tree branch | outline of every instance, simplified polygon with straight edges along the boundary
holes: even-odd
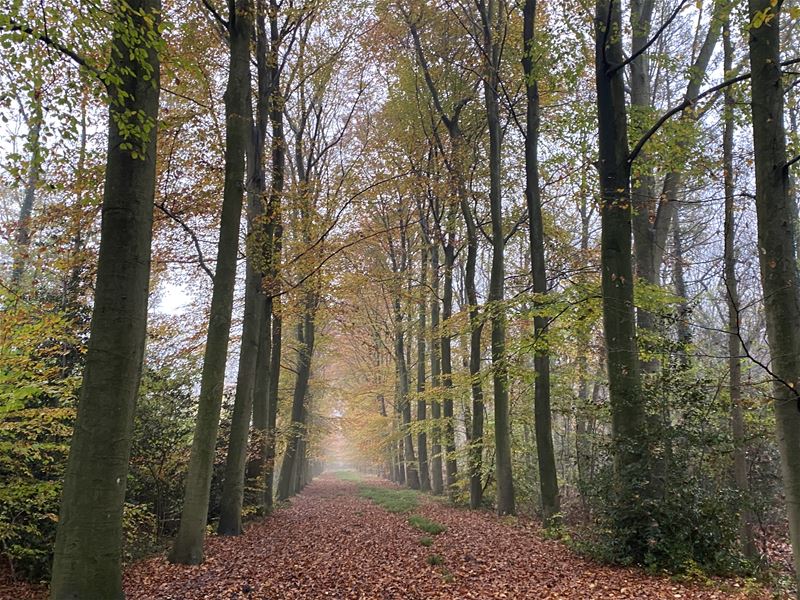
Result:
[[[638,156],[649,139],[658,132],[663,125],[671,118],[675,115],[682,112],[695,104],[704,97],[719,91],[736,83],[749,79],[751,75],[749,72],[724,81],[701,92],[692,98],[688,98],[676,106],[666,112],[638,141],[628,156],[628,165],[631,165]],[[800,63],[800,58],[795,58],[790,60],[782,62],[779,66],[783,67],[795,64]]]
[[[100,79],[101,71],[89,64],[87,60],[78,53],[50,37],[49,35],[35,31],[30,27],[18,23],[12,19],[9,19],[6,25],[0,26],[0,30],[4,30],[10,32],[20,32],[42,42],[48,46],[54,49],[80,66],[84,68]]]

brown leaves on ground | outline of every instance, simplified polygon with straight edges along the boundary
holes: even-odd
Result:
[[[393,514],[359,496],[357,484],[326,476],[314,482],[298,497],[267,519],[251,525],[242,537],[211,537],[206,544],[206,561],[200,566],[171,565],[161,556],[132,565],[124,577],[128,600],[223,600],[408,599],[604,599],[699,599],[746,598],[732,583],[719,584],[718,589],[677,584],[667,578],[649,576],[638,570],[603,566],[575,556],[562,543],[541,539],[531,528],[509,525],[491,514],[447,507],[431,500],[423,501],[415,513],[447,526],[447,530],[434,538],[429,548],[419,542],[426,535],[408,524],[408,514]]]

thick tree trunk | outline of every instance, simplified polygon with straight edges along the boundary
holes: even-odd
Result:
[[[746,443],[741,384],[741,360],[742,348],[739,336],[739,299],[735,247],[735,182],[733,168],[734,136],[735,125],[734,120],[735,99],[730,88],[726,88],[723,121],[723,164],[725,207],[724,238],[724,275],[726,290],[726,304],[728,309],[729,391],[731,406],[731,424],[733,440],[734,476],[736,486],[744,501],[739,516],[739,539],[743,554],[749,559],[755,559],[758,555],[755,542],[753,525],[755,521],[750,505],[748,469],[746,455]],[[723,25],[724,71],[727,75],[732,70],[733,52],[729,28],[729,18],[727,14]]]
[[[431,329],[432,333],[431,346],[431,389],[438,393],[441,383],[441,339],[439,335],[440,315],[439,285],[440,281],[439,270],[439,245],[435,240],[431,246]],[[431,482],[432,492],[437,495],[443,493],[444,485],[442,472],[441,437],[441,404],[439,400],[434,398],[431,402],[431,413],[434,424],[431,428]]]
[[[419,469],[420,489],[424,491],[430,491],[431,487],[427,448],[427,435],[424,424],[427,418],[427,404],[423,395],[425,391],[426,369],[426,319],[427,308],[426,295],[424,291],[424,285],[427,280],[427,271],[428,257],[427,246],[421,250],[420,275],[420,280],[423,284],[420,293],[418,308],[417,349],[417,380],[416,391],[418,395],[417,408],[417,421],[421,425],[417,437],[417,447],[419,462]]]
[[[752,101],[759,258],[772,371],[774,375],[774,402],[778,443],[780,449],[783,479],[796,576],[800,583],[800,405],[800,335],[800,286],[797,269],[797,214],[793,199],[790,195],[784,123],[784,103],[780,64],[780,4],[776,9],[769,0],[748,0],[751,23],[759,13],[775,15],[772,19],[749,29],[749,42],[751,69]]]
[[[609,7],[607,0],[597,0],[595,28],[596,44],[596,75],[601,206],[601,258],[604,332],[607,351],[615,477],[615,496],[621,513],[627,513],[627,544],[632,557],[639,560],[646,550],[645,528],[650,524],[647,515],[635,509],[642,505],[639,493],[649,484],[644,407],[642,396],[633,297],[633,273],[631,255],[631,205],[626,112],[623,70],[612,70],[623,61],[621,37],[613,33],[621,30],[620,6],[616,3]]]
[[[537,296],[534,304],[540,304],[548,290],[545,267],[544,236],[539,182],[538,145],[540,117],[538,83],[535,78],[532,56],[535,40],[536,0],[526,0],[524,11],[524,25],[523,34],[525,50],[523,61],[523,67],[526,79],[527,115],[525,147],[526,198],[530,233],[529,246],[532,269],[533,291]],[[548,322],[544,316],[534,315],[534,332],[537,348],[534,359],[535,377],[534,402],[536,441],[543,519],[546,524],[554,524],[560,512],[560,500],[552,434],[550,396],[550,356],[546,341],[541,339],[546,333]]]
[[[184,503],[179,530],[169,558],[172,563],[199,564],[203,559],[203,543],[208,513],[209,495],[224,384],[236,273],[240,223],[244,194],[245,158],[251,110],[250,103],[250,38],[253,30],[250,0],[238,0],[230,9],[228,30],[230,34],[230,72],[225,96],[226,134],[225,180],[219,243],[201,385],[199,404],[184,497]]]
[[[252,433],[257,450],[254,458],[248,463],[246,477],[250,488],[255,489],[255,501],[261,514],[266,514],[271,506],[272,496],[272,490],[267,488],[265,475],[268,452],[269,418],[271,400],[269,390],[270,380],[272,318],[272,299],[260,294],[259,300],[262,304],[258,336],[258,353],[256,363],[256,370],[253,394],[253,410]]]
[[[122,518],[136,400],[140,379],[146,332],[154,194],[156,174],[156,128],[159,100],[159,60],[156,49],[141,42],[158,37],[161,7],[159,0],[132,0],[124,10],[117,6],[114,17],[118,27],[111,43],[115,49],[112,71],[118,75],[122,103],[109,106],[108,139],[99,254],[92,320],[76,422],[65,475],[54,554],[50,596],[54,600],[116,600],[124,598],[121,579]],[[143,115],[149,128],[144,142],[124,136],[118,127],[130,112]],[[140,148],[136,157],[122,147],[126,142]],[[141,52],[142,61],[129,59],[134,51]]]

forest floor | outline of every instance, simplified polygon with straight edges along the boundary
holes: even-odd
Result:
[[[545,539],[537,525],[529,521],[497,517],[490,513],[450,507],[432,497],[402,489],[372,477],[359,481],[351,474],[326,474],[314,481],[300,495],[262,521],[250,523],[244,536],[207,538],[205,561],[201,566],[170,565],[162,555],[132,564],[124,574],[127,600],[255,600],[380,599],[384,600],[551,599],[678,599],[769,598],[767,592],[752,590],[748,593],[740,581],[721,580],[703,584],[681,583],[667,577],[649,575],[638,569],[606,566],[576,555],[561,542]]]

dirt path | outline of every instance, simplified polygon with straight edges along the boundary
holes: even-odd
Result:
[[[408,523],[408,514],[394,514],[360,496],[358,484],[327,475],[310,484],[303,493],[263,522],[250,525],[245,535],[237,538],[211,537],[207,542],[205,564],[195,567],[169,565],[162,556],[135,564],[126,574],[125,584],[128,600],[256,599],[260,600],[371,599],[604,599],[704,599],[745,597],[722,589],[687,587],[666,579],[647,576],[636,570],[601,566],[572,555],[561,543],[540,539],[532,529],[509,525],[490,514],[450,508],[425,498],[413,512],[447,526],[447,530],[433,537],[429,548],[419,542],[426,535]],[[367,482],[371,486],[389,485],[376,480]]]

